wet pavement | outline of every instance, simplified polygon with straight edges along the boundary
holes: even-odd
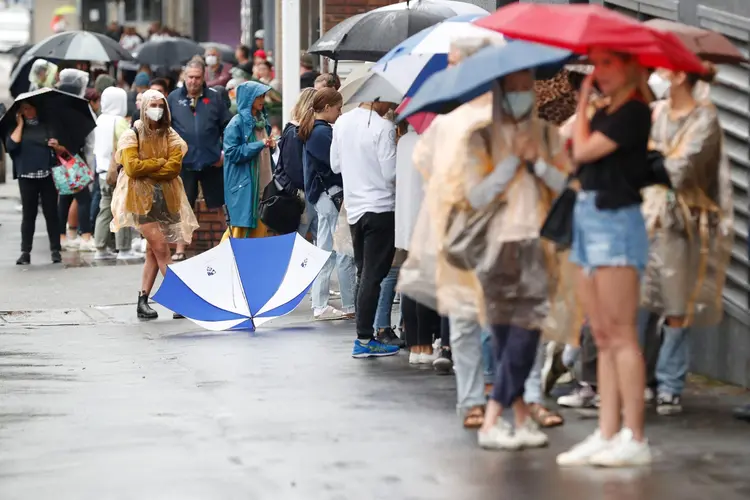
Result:
[[[352,323],[312,323],[303,309],[255,333],[208,334],[182,319],[140,323],[133,319],[133,305],[83,309],[70,313],[82,320],[80,325],[53,326],[56,312],[28,314],[25,321],[0,324],[0,488],[2,499],[377,499],[612,499],[741,499],[750,497],[750,426],[730,420],[731,404],[746,398],[740,391],[701,387],[687,397],[687,414],[672,419],[650,417],[649,432],[658,460],[649,470],[558,470],[553,457],[592,431],[595,422],[572,411],[565,412],[566,426],[550,431],[550,449],[501,454],[477,449],[474,433],[462,430],[454,411],[454,380],[408,364],[406,355],[377,360],[351,359]]]

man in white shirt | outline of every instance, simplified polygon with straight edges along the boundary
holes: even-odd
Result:
[[[342,174],[344,186],[344,202],[351,231],[359,286],[357,291],[356,310],[357,339],[354,344],[353,357],[358,358],[393,355],[398,353],[398,346],[390,345],[386,339],[373,339],[373,327],[382,280],[388,275],[395,253],[395,216],[396,134],[394,123],[382,117],[393,107],[390,103],[375,102],[363,104],[341,116],[334,125],[330,157],[332,172]]]

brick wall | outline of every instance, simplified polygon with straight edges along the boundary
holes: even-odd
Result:
[[[219,244],[222,236],[226,229],[225,217],[221,209],[209,210],[203,201],[200,198],[196,205],[196,209],[195,213],[200,226],[195,233],[189,250],[193,252],[198,253],[205,251]]]
[[[398,0],[326,0],[325,5],[325,30],[329,30],[342,21],[354,15],[387,5],[398,3]]]

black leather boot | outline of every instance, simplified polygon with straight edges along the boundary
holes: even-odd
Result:
[[[137,316],[139,319],[150,320],[158,318],[158,313],[149,306],[148,301],[148,296],[145,292],[140,292],[138,299],[137,312]]]

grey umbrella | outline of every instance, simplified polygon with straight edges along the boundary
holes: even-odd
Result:
[[[113,40],[107,36],[102,34],[84,31],[69,31],[56,34],[38,43],[30,49],[23,55],[38,58],[63,60],[108,62],[117,61],[133,61],[132,55]]]

